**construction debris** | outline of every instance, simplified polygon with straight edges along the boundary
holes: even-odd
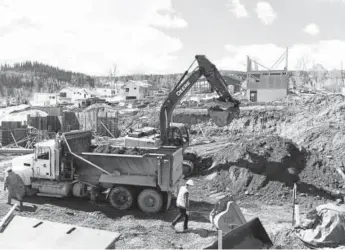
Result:
[[[114,249],[116,240],[119,238],[120,234],[103,230],[99,230],[59,223],[23,217],[15,215],[8,223],[0,234],[0,249],[10,249],[14,248],[19,249],[39,249],[43,248],[58,249]],[[18,232],[25,232],[19,236]]]

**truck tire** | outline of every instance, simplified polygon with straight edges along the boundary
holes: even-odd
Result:
[[[133,194],[131,190],[123,186],[119,186],[115,187],[110,191],[109,196],[108,198],[111,205],[115,208],[119,210],[127,210],[131,208],[133,204]]]
[[[153,189],[145,189],[140,192],[137,201],[139,207],[143,212],[150,213],[156,213],[158,212],[162,209],[163,205],[163,196],[160,192]]]
[[[192,161],[188,160],[184,160],[183,163],[183,175],[186,176],[190,175],[193,172],[194,168],[194,163]]]

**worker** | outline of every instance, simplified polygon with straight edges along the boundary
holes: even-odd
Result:
[[[25,194],[25,186],[23,181],[21,177],[17,174],[12,171],[12,167],[11,169],[10,167],[6,169],[7,175],[4,185],[4,190],[5,192],[7,188],[8,190],[8,200],[7,204],[11,205],[12,198],[13,198],[17,199],[20,203],[20,211],[22,211],[23,207],[23,198]]]
[[[100,192],[98,187],[96,186],[91,186],[90,189],[90,202],[95,205],[97,205],[97,196],[98,198],[100,196]]]
[[[183,229],[184,233],[187,229],[188,230],[189,210],[189,187],[194,185],[194,184],[193,180],[187,180],[186,184],[179,189],[179,192],[177,197],[176,204],[179,209],[179,213],[172,223],[171,226],[174,230],[175,229],[175,225],[183,218],[184,218],[184,222]]]

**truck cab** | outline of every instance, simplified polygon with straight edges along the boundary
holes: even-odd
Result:
[[[33,178],[54,180],[56,178],[55,163],[54,165],[55,159],[55,144],[56,146],[55,140],[47,140],[49,141],[41,142],[36,144],[34,149],[33,166],[32,165],[33,171]]]

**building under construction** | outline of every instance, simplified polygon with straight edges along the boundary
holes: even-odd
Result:
[[[269,68],[251,59],[248,55],[247,60],[247,98],[253,102],[267,102],[274,101],[282,99],[286,97],[288,93],[288,84],[289,80],[288,73],[288,48],[286,50],[273,66]],[[281,64],[285,59],[285,65],[284,69],[274,69]],[[259,67],[264,69],[259,69]]]

